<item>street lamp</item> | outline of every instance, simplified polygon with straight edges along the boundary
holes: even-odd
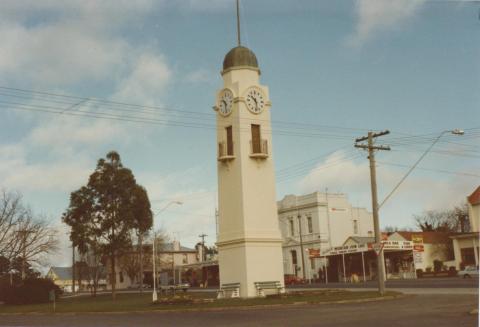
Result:
[[[154,236],[152,244],[152,255],[153,275],[153,286],[152,301],[155,302],[159,299],[158,298],[156,288],[156,254],[155,249],[156,237],[156,233],[154,230]],[[156,213],[154,213],[154,217],[158,215],[162,212],[166,210],[169,206],[173,204],[181,205],[184,203],[180,201],[172,201],[168,203],[161,209]]]
[[[402,178],[393,189],[378,206],[378,209],[380,209],[384,203],[388,200],[403,182],[416,167],[430,151],[433,147],[440,139],[442,136],[448,133],[459,136],[464,135],[464,130],[458,129],[454,129],[452,130],[446,130],[441,132],[438,136],[433,142],[419,158],[415,163]]]

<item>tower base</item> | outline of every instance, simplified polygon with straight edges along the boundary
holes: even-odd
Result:
[[[232,283],[240,283],[240,297],[244,298],[259,296],[254,283],[259,282],[279,282],[284,287],[283,257],[282,253],[281,240],[260,240],[241,240],[229,241],[217,243],[220,280],[220,285]]]

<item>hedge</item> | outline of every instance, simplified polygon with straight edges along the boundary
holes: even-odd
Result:
[[[49,294],[51,290],[55,291],[56,299],[61,293],[60,288],[56,285],[50,279],[42,278],[33,278],[31,279],[25,279],[22,283],[12,286],[8,286],[2,289],[3,295],[3,301],[7,304],[29,304],[49,302],[50,300]]]

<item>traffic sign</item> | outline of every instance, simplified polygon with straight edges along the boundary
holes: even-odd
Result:
[[[384,246],[384,243],[372,243],[372,248],[375,252],[377,256],[379,255]]]

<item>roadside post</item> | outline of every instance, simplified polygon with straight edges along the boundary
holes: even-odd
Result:
[[[49,292],[49,300],[52,301],[53,301],[53,311],[55,314],[56,310],[56,296],[54,288],[53,290],[52,288]]]

